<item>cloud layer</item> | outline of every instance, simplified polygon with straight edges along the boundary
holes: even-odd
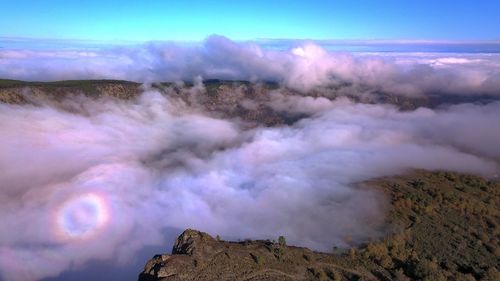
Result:
[[[91,261],[104,261],[119,265],[128,265],[136,254],[150,245],[163,245],[165,230],[173,231],[191,227],[230,239],[269,238],[285,235],[290,243],[326,251],[335,246],[344,247],[385,234],[384,216],[386,203],[382,194],[358,185],[365,180],[397,174],[413,169],[440,169],[478,174],[489,177],[498,176],[500,155],[500,101],[483,104],[462,104],[434,109],[421,108],[403,112],[390,105],[356,104],[345,98],[330,99],[336,94],[364,96],[379,93],[413,96],[438,95],[500,95],[500,54],[416,53],[346,53],[329,51],[313,42],[299,42],[289,48],[269,48],[255,42],[238,43],[220,36],[211,36],[200,44],[153,43],[131,46],[80,45],[76,47],[28,49],[18,48],[0,49],[0,77],[29,80],[98,79],[120,79],[144,82],[165,81],[195,81],[195,86],[185,91],[191,106],[173,96],[148,89],[134,100],[127,101],[109,98],[93,99],[72,94],[60,101],[34,100],[24,105],[0,105],[0,277],[8,281],[38,280],[83,267]],[[250,125],[239,119],[219,119],[195,103],[206,93],[200,79],[213,78],[279,82],[282,86],[311,94],[302,96],[281,87],[257,102],[243,92],[225,93],[245,109],[254,109],[261,102],[274,111],[303,118],[292,125],[276,127]]]
[[[107,99],[95,100],[80,96],[69,97],[56,106],[50,103],[35,105],[0,105],[0,247],[0,270],[4,279],[10,281],[36,280],[56,275],[70,268],[77,268],[92,260],[103,260],[125,265],[142,247],[163,244],[162,231],[167,228],[197,228],[225,238],[274,238],[284,234],[290,243],[328,251],[334,246],[348,246],[348,235],[355,243],[384,234],[384,197],[376,191],[357,186],[361,181],[403,172],[409,169],[441,169],[493,176],[499,172],[500,102],[483,105],[464,104],[435,110],[423,108],[404,113],[389,105],[355,104],[346,99],[331,100],[296,96],[290,100],[276,94],[269,105],[283,111],[307,113],[311,115],[291,126],[247,129],[241,121],[217,119],[180,101],[148,90],[134,101]]]
[[[258,42],[234,42],[222,36],[212,36],[199,44],[183,44],[159,42],[133,46],[129,45],[118,46],[90,45],[86,48],[81,45],[53,50],[49,48],[31,50],[18,48],[0,50],[0,77],[5,78],[27,80],[105,79],[119,79],[143,82],[162,81],[190,81],[199,76],[205,79],[234,79],[256,81],[275,81],[292,88],[304,91],[319,87],[333,87],[341,91],[352,93],[386,92],[393,94],[414,95],[443,93],[454,94],[483,94],[496,95],[500,93],[500,54],[410,53],[350,53],[329,51],[314,42],[298,42],[288,48],[270,48]]]

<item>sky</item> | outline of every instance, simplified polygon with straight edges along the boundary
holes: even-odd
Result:
[[[500,40],[500,33],[498,16],[500,12],[500,1],[436,1],[432,0],[412,1],[332,1],[318,0],[305,1],[285,0],[223,1],[219,0],[201,1],[134,1],[130,0],[110,1],[72,1],[50,0],[46,1],[0,0],[3,12],[0,18],[0,37],[44,38],[61,39],[145,41],[158,40],[198,41],[212,34],[219,34],[235,40],[252,40],[266,38],[309,39],[321,40],[332,39],[383,39],[400,40],[404,39],[433,40]]]

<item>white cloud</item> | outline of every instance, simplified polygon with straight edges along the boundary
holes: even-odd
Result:
[[[134,101],[94,100],[83,97],[71,98],[58,105],[0,105],[0,223],[0,270],[7,281],[37,280],[80,266],[91,260],[107,260],[122,264],[146,245],[163,244],[161,231],[167,227],[180,228],[193,227],[229,238],[274,238],[284,234],[290,243],[326,250],[335,245],[345,246],[344,236],[351,235],[357,243],[383,234],[384,196],[373,190],[355,187],[357,183],[377,177],[397,174],[409,169],[444,169],[490,176],[499,172],[500,102],[481,105],[466,104],[437,110],[423,109],[402,113],[392,106],[355,104],[345,99],[335,101],[308,97],[288,97],[275,93],[269,104],[280,110],[313,115],[291,126],[243,130],[237,121],[216,119],[181,102],[150,91]]]
[[[313,42],[297,42],[295,47],[289,49],[263,48],[256,42],[234,42],[222,36],[212,36],[199,44],[183,44],[155,42],[142,45],[107,46],[103,45],[86,48],[80,45],[71,49],[43,50],[9,49],[0,50],[0,77],[13,79],[36,80],[89,79],[120,79],[144,82],[185,80],[190,81],[199,75],[205,79],[232,79],[256,81],[270,80],[279,82],[286,86],[304,91],[317,87],[332,86],[343,88],[355,93],[362,87],[384,91],[395,94],[417,95],[437,92],[455,94],[499,94],[500,90],[498,83],[500,60],[499,54],[450,54],[428,53],[356,53],[352,54],[328,51]]]

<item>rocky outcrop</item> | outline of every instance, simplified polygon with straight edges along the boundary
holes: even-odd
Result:
[[[216,241],[216,240],[206,233],[194,230],[188,229],[181,234],[177,239],[172,250],[172,255],[163,254],[157,255],[147,263],[143,272],[140,276],[139,280],[189,280],[191,275],[204,263],[210,260],[221,251],[225,248]]]
[[[347,278],[375,278],[368,272],[358,271],[344,268],[334,263],[332,259],[333,255],[317,253],[305,248],[293,247],[269,241],[254,241],[232,242],[222,241],[215,239],[206,233],[194,230],[188,229],[179,236],[174,245],[171,255],[165,254],[155,256],[146,265],[139,277],[139,281],[168,280],[310,280],[334,280],[343,276]]]

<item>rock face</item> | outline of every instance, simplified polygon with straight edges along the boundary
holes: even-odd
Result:
[[[376,279],[370,272],[349,270],[333,263],[331,259],[332,255],[317,253],[305,248],[293,247],[269,241],[254,241],[234,242],[220,241],[203,232],[188,229],[177,238],[171,255],[164,254],[156,256],[148,262],[139,277],[139,281],[166,280],[308,280],[334,280],[343,276],[353,279],[359,278]]]

